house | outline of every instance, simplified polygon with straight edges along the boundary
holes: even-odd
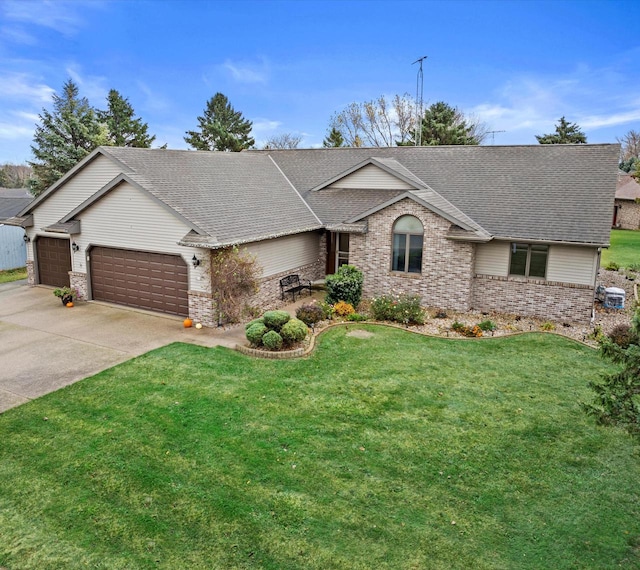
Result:
[[[24,238],[25,233],[21,228],[2,224],[1,220],[14,216],[26,207],[33,199],[26,189],[22,188],[0,188],[0,270],[4,270],[24,267],[26,263],[26,250]]]
[[[636,230],[640,229],[640,186],[630,174],[619,170],[615,196],[613,222],[612,224],[614,228]]]
[[[601,247],[608,247],[619,146],[615,145],[538,145],[534,146],[462,146],[283,150],[234,153],[99,147],[8,223],[23,227],[29,236],[27,265],[30,285],[70,285],[78,289],[81,297],[187,316],[208,326],[218,322],[209,277],[210,250],[239,245],[254,255],[262,269],[261,288],[251,303],[262,308],[277,306],[280,301],[279,279],[293,272],[315,281],[348,262],[363,270],[365,298],[396,290],[420,294],[424,305],[453,310],[497,311],[571,321],[587,321],[591,316]]]

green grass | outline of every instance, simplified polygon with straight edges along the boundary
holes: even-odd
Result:
[[[611,247],[602,251],[601,267],[605,267],[611,262],[615,262],[621,267],[627,267],[633,264],[640,265],[640,231],[628,230],[616,230],[612,230],[610,239]]]
[[[27,275],[26,267],[21,267],[23,268],[18,268],[6,270],[0,270],[0,284],[28,278]]]
[[[597,427],[581,412],[576,401],[592,398],[585,384],[607,368],[595,351],[559,336],[538,334],[474,341],[428,338],[385,327],[349,325],[375,333],[371,339],[348,338],[344,327],[326,332],[312,357],[294,361],[255,360],[225,349],[175,344],[149,353],[0,416],[0,567],[11,569],[247,569],[599,569],[640,567],[640,462],[638,451],[623,431]]]

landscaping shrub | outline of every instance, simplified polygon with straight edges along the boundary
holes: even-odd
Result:
[[[541,328],[544,331],[550,332],[555,330],[556,328],[555,324],[549,321],[542,323]]]
[[[352,313],[345,318],[349,321],[357,322],[369,320],[367,316],[359,313]]]
[[[347,317],[355,312],[354,307],[349,303],[342,301],[338,301],[333,307],[333,313],[340,317]]]
[[[246,329],[245,334],[248,341],[252,344],[259,347],[262,343],[262,339],[265,334],[268,330],[267,326],[264,323],[256,322]]]
[[[264,320],[262,317],[253,320],[249,322],[245,325],[245,331],[246,331],[253,325],[259,323],[264,324]]]
[[[608,263],[605,268],[607,270],[613,271],[617,271],[620,267],[621,266],[617,263],[613,261],[612,261]]]
[[[454,331],[463,336],[468,337],[474,337],[478,338],[483,336],[483,331],[478,324],[472,327],[459,322],[455,320],[451,327]]]
[[[280,332],[281,337],[287,344],[291,344],[303,341],[306,337],[308,333],[308,327],[303,321],[297,318],[293,318],[283,325]]]
[[[271,331],[266,332],[262,338],[262,342],[264,346],[270,350],[278,350],[282,347],[283,343],[283,338],[279,333],[274,330],[269,330]]]
[[[289,321],[291,317],[288,312],[280,310],[275,310],[271,311],[266,311],[263,316],[264,324],[269,328],[274,330],[279,331],[283,325]]]
[[[453,322],[451,326],[452,330],[456,332],[459,332],[465,328],[466,326],[462,323],[461,323],[457,320]]]
[[[328,275],[325,280],[327,290],[326,303],[334,304],[340,301],[344,301],[351,304],[353,307],[357,307],[360,302],[362,294],[363,274],[359,269],[352,265],[343,265],[332,275]]]
[[[627,266],[628,271],[629,270],[638,273],[640,273],[640,263],[632,263]]]
[[[320,321],[326,318],[324,310],[322,306],[315,304],[306,304],[299,307],[296,311],[296,318],[304,323],[309,326],[311,326]]]
[[[609,340],[624,349],[628,348],[631,344],[635,344],[638,340],[631,326],[626,324],[620,324],[613,329],[608,336]]]
[[[487,332],[494,331],[497,329],[497,325],[492,321],[490,320],[486,320],[481,322],[477,325],[482,331]]]
[[[421,300],[420,295],[406,294],[401,294],[385,295],[373,299],[371,303],[371,312],[375,320],[381,320],[392,321],[404,324],[424,324],[424,312],[420,304]]]

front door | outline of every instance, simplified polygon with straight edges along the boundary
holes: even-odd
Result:
[[[336,272],[339,267],[349,263],[349,234],[341,232],[329,232],[327,239],[327,259],[326,274],[332,274]]]

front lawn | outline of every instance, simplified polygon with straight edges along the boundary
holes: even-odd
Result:
[[[428,338],[385,327],[351,325],[326,332],[313,356],[295,361],[255,360],[228,350],[173,343],[0,416],[0,566],[12,569],[248,569],[499,569],[640,568],[640,463],[638,451],[623,431],[595,427],[576,402],[593,398],[585,384],[606,368],[595,351],[555,335],[533,334],[477,341]],[[371,339],[346,336],[355,328],[372,332]]]
[[[628,267],[631,265],[640,265],[640,231],[628,230],[617,230],[612,230],[610,239],[611,247],[602,251],[601,267],[606,268],[610,262],[615,262],[621,267]]]

